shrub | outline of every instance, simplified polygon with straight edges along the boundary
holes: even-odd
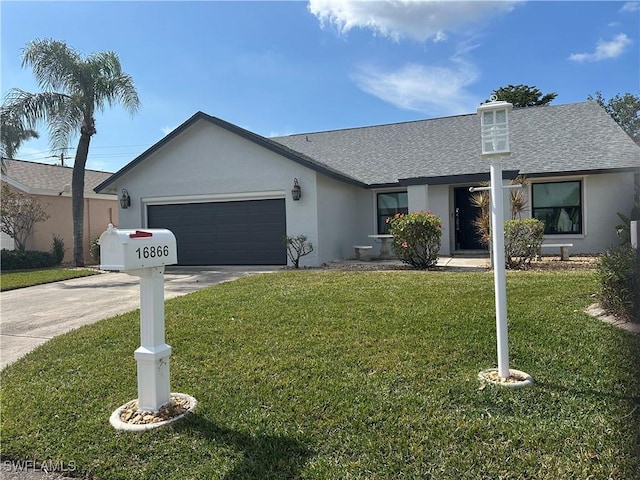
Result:
[[[64,241],[59,237],[54,234],[53,237],[53,241],[51,253],[55,262],[56,266],[61,264],[64,258],[65,252]]]
[[[308,242],[306,235],[299,235],[295,237],[289,236],[283,236],[283,242],[287,249],[287,255],[295,268],[299,268],[299,261],[301,257],[313,252],[313,247],[312,243]]]
[[[407,214],[397,214],[386,222],[390,224],[389,233],[393,236],[392,249],[401,261],[419,269],[427,269],[436,266],[442,233],[442,226],[440,218],[428,212],[414,212]]]
[[[602,307],[617,316],[630,321],[640,322],[640,253],[629,244],[625,244],[609,250],[599,258],[597,266],[597,275],[600,286],[599,300]]]
[[[51,252],[31,251],[10,250],[2,249],[0,253],[0,259],[1,269],[4,271],[49,268],[58,265],[54,256]]]
[[[529,267],[531,262],[538,253],[544,237],[544,223],[537,219],[533,218],[527,218],[520,220],[509,220],[504,223],[505,245],[505,258],[506,268],[513,269],[525,269]]]
[[[90,255],[93,260],[98,264],[100,264],[100,251],[99,238],[100,237],[97,236],[90,238]]]

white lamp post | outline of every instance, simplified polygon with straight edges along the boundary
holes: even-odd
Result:
[[[499,379],[496,383],[508,386],[523,386],[532,383],[533,379],[526,373],[509,368],[507,312],[504,235],[504,219],[502,173],[502,156],[510,156],[509,137],[509,113],[512,109],[512,104],[504,101],[498,101],[494,95],[489,102],[478,107],[477,111],[481,119],[482,157],[490,159],[491,223],[495,297],[498,364],[497,372]],[[480,373],[481,378],[486,379],[485,372]]]
[[[477,111],[481,119],[482,156],[490,158],[490,174],[492,247],[494,270],[498,363],[498,373],[501,378],[506,378],[510,377],[509,366],[507,312],[505,263],[504,244],[504,222],[502,186],[502,156],[510,156],[509,141],[509,112],[512,108],[512,104],[504,101],[496,101],[493,97],[491,102],[481,105]]]

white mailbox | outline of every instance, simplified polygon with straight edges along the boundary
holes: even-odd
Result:
[[[99,239],[101,264],[100,269],[110,271],[123,271],[177,264],[177,249],[175,237],[171,231],[166,229],[118,229],[109,224],[108,229],[102,233]]]

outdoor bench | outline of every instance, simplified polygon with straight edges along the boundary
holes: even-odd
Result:
[[[572,243],[554,243],[552,244],[543,244],[542,243],[541,248],[560,248],[560,252],[561,260],[565,261],[569,260],[569,248],[574,246],[573,245]]]
[[[370,256],[370,251],[371,251],[373,247],[369,245],[354,245],[355,252],[355,256],[356,260],[369,260]]]

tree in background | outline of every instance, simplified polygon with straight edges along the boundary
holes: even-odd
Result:
[[[23,142],[32,138],[40,137],[36,131],[25,127],[20,118],[13,114],[6,108],[0,109],[0,150],[1,170],[2,174],[6,173],[5,159],[12,159],[15,153]]]
[[[65,42],[47,39],[31,41],[24,49],[22,55],[22,66],[30,66],[43,92],[31,93],[14,88],[8,94],[3,108],[30,128],[43,121],[48,125],[52,150],[59,150],[66,147],[75,135],[80,134],[74,162],[72,178],[73,258],[73,266],[84,266],[83,236],[84,198],[84,176],[91,138],[96,132],[95,112],[104,110],[105,106],[119,103],[132,114],[136,112],[140,103],[132,78],[123,72],[118,56],[114,52],[108,51],[95,53],[83,58],[79,53],[67,46]]]
[[[623,95],[618,94],[607,101],[603,97],[601,92],[597,91],[595,98],[589,95],[588,100],[596,101],[623,129],[639,146],[640,144],[640,95],[636,96],[630,93],[626,93]]]
[[[506,101],[512,104],[514,108],[521,108],[534,106],[547,105],[557,97],[557,93],[551,93],[543,95],[541,91],[535,87],[524,85],[507,85],[509,86],[499,88],[493,91],[492,96],[495,95],[499,101]],[[491,101],[488,98],[485,103]]]
[[[636,96],[630,93],[626,93],[623,95],[618,94],[614,97],[606,101],[602,95],[598,90],[595,98],[589,95],[588,100],[596,101],[621,127],[632,139],[636,144],[640,145],[640,95]],[[621,216],[627,222],[627,229],[630,220],[640,220],[640,174],[636,172],[634,175],[634,204],[629,217]]]
[[[49,217],[41,203],[36,199],[26,195],[21,192],[13,192],[5,183],[0,190],[0,230],[14,239],[16,249],[20,251],[24,251],[26,247],[26,242],[33,232],[35,224],[39,222],[46,221]]]

